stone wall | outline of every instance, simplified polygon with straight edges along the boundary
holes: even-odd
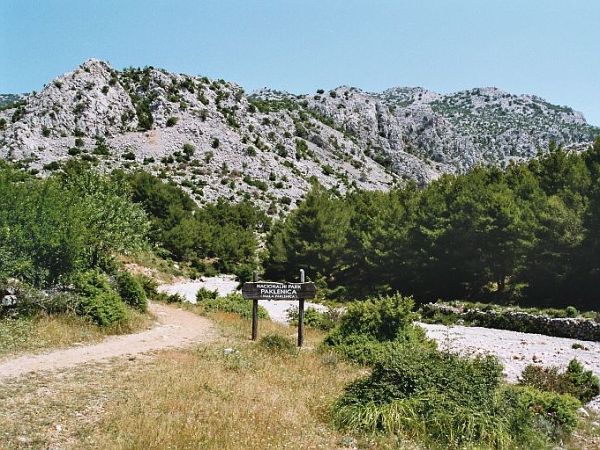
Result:
[[[435,316],[446,316],[468,325],[540,334],[591,341],[600,341],[600,323],[590,319],[580,318],[556,318],[519,311],[510,311],[483,310],[476,308],[460,308],[441,304],[429,303],[421,306],[421,313],[424,320],[431,319]]]

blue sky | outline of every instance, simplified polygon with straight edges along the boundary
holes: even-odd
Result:
[[[440,92],[450,92],[479,86],[495,86],[516,93],[534,93],[554,103],[571,106],[584,113],[589,122],[600,126],[600,0],[416,0],[412,1],[344,0],[214,0],[208,1],[154,0],[0,0],[0,93],[39,90],[47,81],[92,57],[107,60],[116,68],[151,65],[173,71],[205,75],[237,82],[249,91],[264,86],[300,93],[346,84],[376,92],[393,86],[421,86]]]

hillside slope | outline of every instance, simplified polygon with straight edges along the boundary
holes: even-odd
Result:
[[[140,167],[180,184],[202,204],[223,196],[233,200],[250,197],[273,214],[284,212],[309,188],[313,177],[326,186],[343,192],[349,189],[386,189],[409,178],[423,185],[443,173],[463,172],[478,164],[506,165],[509,161],[531,158],[552,139],[565,145],[584,146],[600,133],[599,129],[588,125],[582,115],[568,108],[552,105],[535,96],[515,96],[490,87],[442,96],[420,88],[396,88],[375,94],[347,87],[300,96],[265,89],[249,96],[237,85],[225,81],[171,73],[154,68],[115,70],[107,62],[88,60],[78,68],[55,79],[38,92],[23,97],[16,104],[0,106],[0,157],[19,162],[23,167],[43,173],[55,169],[68,158],[78,158],[90,161],[107,170],[119,167],[134,169]]]

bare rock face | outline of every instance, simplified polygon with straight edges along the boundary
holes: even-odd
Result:
[[[342,192],[357,188],[384,190],[410,179],[424,185],[445,173],[461,173],[478,164],[506,165],[510,160],[527,160],[554,140],[560,144],[585,147],[600,131],[588,125],[582,115],[568,108],[552,105],[537,97],[512,95],[493,88],[482,88],[443,96],[421,88],[393,88],[374,95],[349,86],[302,96],[265,89],[248,96],[238,85],[224,81],[172,73],[150,67],[117,71],[104,61],[89,60],[76,69],[53,80],[38,93],[0,97],[0,157],[18,162],[24,167],[44,175],[71,157],[95,163],[101,170],[142,168],[181,185],[201,204],[225,197],[233,201],[250,198],[273,214],[285,213],[304,195],[313,180]]]

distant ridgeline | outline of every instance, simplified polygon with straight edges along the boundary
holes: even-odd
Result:
[[[504,167],[512,161],[528,161],[552,141],[577,150],[589,145],[600,132],[571,108],[553,105],[536,96],[511,94],[495,88],[480,88],[444,95],[419,88],[394,88],[376,94],[345,86],[301,96],[265,89],[249,96],[235,83],[175,73],[151,67],[116,70],[105,62],[91,59],[72,71],[51,80],[41,91],[23,96],[0,95],[0,156],[34,172],[46,174],[57,169],[69,159],[85,160],[105,170],[142,168],[180,185],[199,204],[214,203],[220,196],[233,201],[250,200],[275,217],[291,210],[316,180],[325,187],[343,193],[354,190],[386,190],[412,180],[423,186],[445,173],[463,173],[481,164]]]

